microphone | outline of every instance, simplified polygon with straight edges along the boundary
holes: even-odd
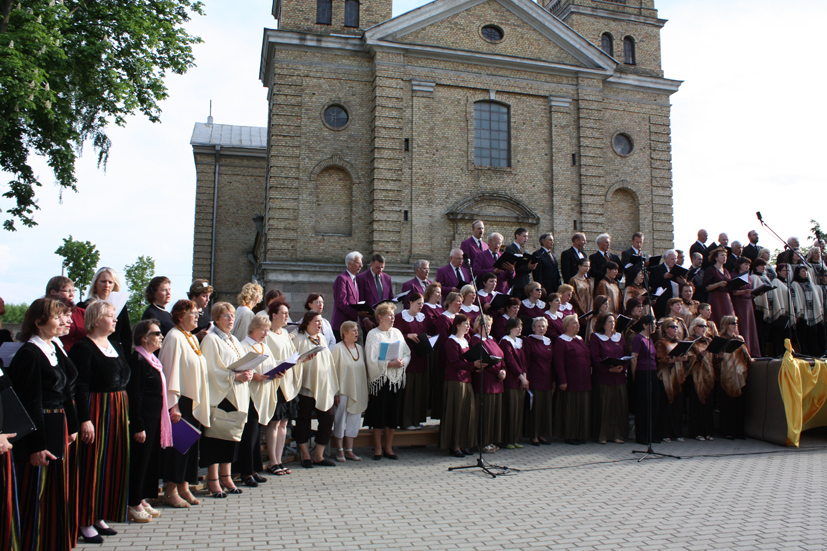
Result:
[[[763,226],[763,219],[760,211],[756,212],[757,219],[762,223]]]

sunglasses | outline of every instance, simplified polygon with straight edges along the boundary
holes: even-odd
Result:
[[[697,325],[696,327],[704,328],[704,329],[708,327],[707,325]]]
[[[678,327],[679,326],[671,325],[666,327],[669,329],[677,329]]]
[[[154,336],[157,337],[162,335],[162,333],[159,329],[159,331],[153,331],[148,333],[148,335]]]

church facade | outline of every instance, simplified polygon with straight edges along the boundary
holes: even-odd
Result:
[[[670,142],[670,98],[681,82],[663,77],[659,34],[666,21],[658,17],[653,0],[553,0],[544,6],[529,0],[438,0],[392,19],[390,0],[275,0],[273,11],[279,30],[264,30],[260,76],[269,93],[266,142],[224,141],[223,133],[234,134],[228,125],[197,124],[192,143],[199,174],[193,276],[212,277],[220,297],[229,298],[251,277],[298,297],[308,292],[328,291],[348,252],[382,253],[397,284],[412,277],[411,263],[420,258],[431,260],[432,272],[447,261],[449,251],[469,235],[472,220],[484,219],[487,233],[499,230],[509,242],[517,226],[530,229],[529,249],[538,248],[536,236],[549,231],[555,234],[557,253],[568,247],[571,233],[584,231],[591,242],[606,231],[624,248],[635,230],[647,234],[647,250],[660,251],[672,245],[672,184]],[[250,170],[250,177],[221,175],[218,157]],[[241,208],[222,202],[233,186],[244,186],[247,203]],[[233,252],[228,244],[245,238],[247,244]]]

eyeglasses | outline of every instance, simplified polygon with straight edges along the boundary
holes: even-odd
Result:
[[[679,326],[671,325],[666,327],[669,329],[677,329],[678,327]]]
[[[696,327],[704,328],[704,329],[708,327],[707,325],[696,325]]]
[[[159,331],[153,331],[148,333],[148,335],[158,337],[162,335],[162,333],[159,329]]]
[[[236,316],[233,314],[226,314],[222,316],[221,315],[219,319],[226,320],[234,320]]]

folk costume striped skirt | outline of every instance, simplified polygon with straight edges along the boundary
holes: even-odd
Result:
[[[128,403],[126,391],[106,393],[90,393],[89,413],[95,430],[95,438],[93,443],[85,444],[78,439],[77,452],[77,460],[79,475],[78,494],[78,526],[89,526],[101,519],[114,522],[126,522],[130,451],[128,421]]]
[[[72,479],[78,474],[70,468],[68,437],[64,412],[60,410],[44,410],[44,418],[48,427],[53,423],[63,423],[65,437],[62,454],[52,452],[58,459],[49,461],[48,465],[41,467],[34,467],[28,458],[18,457],[15,467],[17,478],[17,490],[20,517],[19,546],[20,550],[67,551],[75,546],[77,519],[75,515],[77,508],[76,482]],[[0,540],[2,544],[8,540]]]
[[[9,546],[10,551],[19,551],[20,542],[18,504],[17,499],[17,484],[15,478],[14,462],[11,451],[0,455],[0,542]]]

